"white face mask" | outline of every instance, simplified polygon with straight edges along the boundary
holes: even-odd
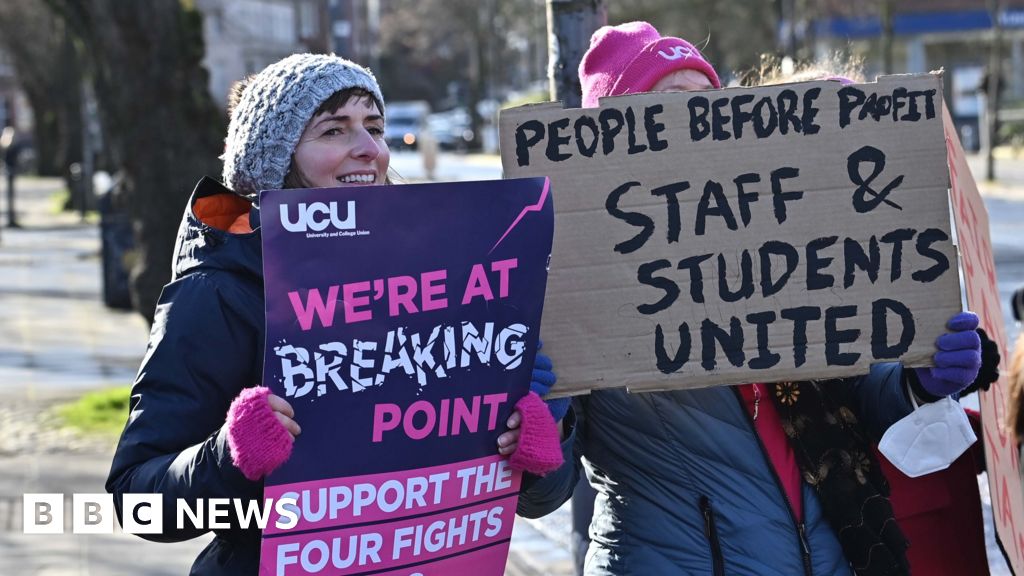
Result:
[[[880,452],[898,469],[909,477],[914,478],[947,468],[977,440],[963,407],[956,401],[948,397],[919,407],[910,395],[916,409],[910,414],[892,425],[884,434],[878,446]]]

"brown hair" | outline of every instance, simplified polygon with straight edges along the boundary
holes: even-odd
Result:
[[[321,114],[328,112],[332,113],[345,106],[352,99],[362,99],[366,108],[371,108],[375,105],[384,114],[383,104],[370,92],[360,87],[354,87],[335,92],[320,105],[313,114],[310,120]],[[290,166],[283,183],[283,188],[310,188],[308,181],[295,164],[293,152]],[[391,177],[387,175],[385,184],[391,184]]]
[[[229,120],[241,99],[245,90],[255,75],[251,74],[233,83],[228,92],[226,106],[226,110]]]

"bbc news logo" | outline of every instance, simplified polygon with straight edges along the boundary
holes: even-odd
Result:
[[[262,530],[269,524],[271,510],[279,517],[274,523],[275,528],[287,530],[297,525],[299,518],[296,498],[267,499],[262,507],[260,501],[233,498],[192,499],[175,499],[175,526],[180,530],[186,527],[211,530],[232,528],[232,514],[237,525],[243,528],[256,527]],[[73,534],[110,534],[114,532],[116,513],[112,494],[72,494],[70,514]],[[28,534],[63,534],[65,530],[65,495],[59,493],[23,494],[23,533]],[[164,525],[164,500],[161,494],[123,494],[121,531],[131,534],[162,534]]]

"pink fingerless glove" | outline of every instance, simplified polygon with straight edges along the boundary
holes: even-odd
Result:
[[[233,400],[227,415],[227,431],[229,448],[233,462],[249,480],[258,481],[285,462],[290,456],[294,439],[285,426],[277,419],[268,401],[269,389],[262,386],[245,389]]]
[[[545,402],[534,392],[530,392],[516,403],[515,407],[521,414],[521,432],[517,449],[509,458],[509,465],[512,469],[525,471],[538,475],[544,475],[560,467],[564,461],[561,448],[558,428]]]

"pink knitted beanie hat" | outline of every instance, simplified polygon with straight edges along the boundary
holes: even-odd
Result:
[[[592,35],[589,48],[581,61],[579,72],[582,88],[582,107],[596,107],[600,97],[644,92],[648,91],[664,76],[677,70],[692,69],[703,73],[715,88],[721,88],[719,79],[714,69],[693,45],[683,39],[672,37],[662,37],[652,25],[646,22],[632,22],[615,26],[603,26]]]

